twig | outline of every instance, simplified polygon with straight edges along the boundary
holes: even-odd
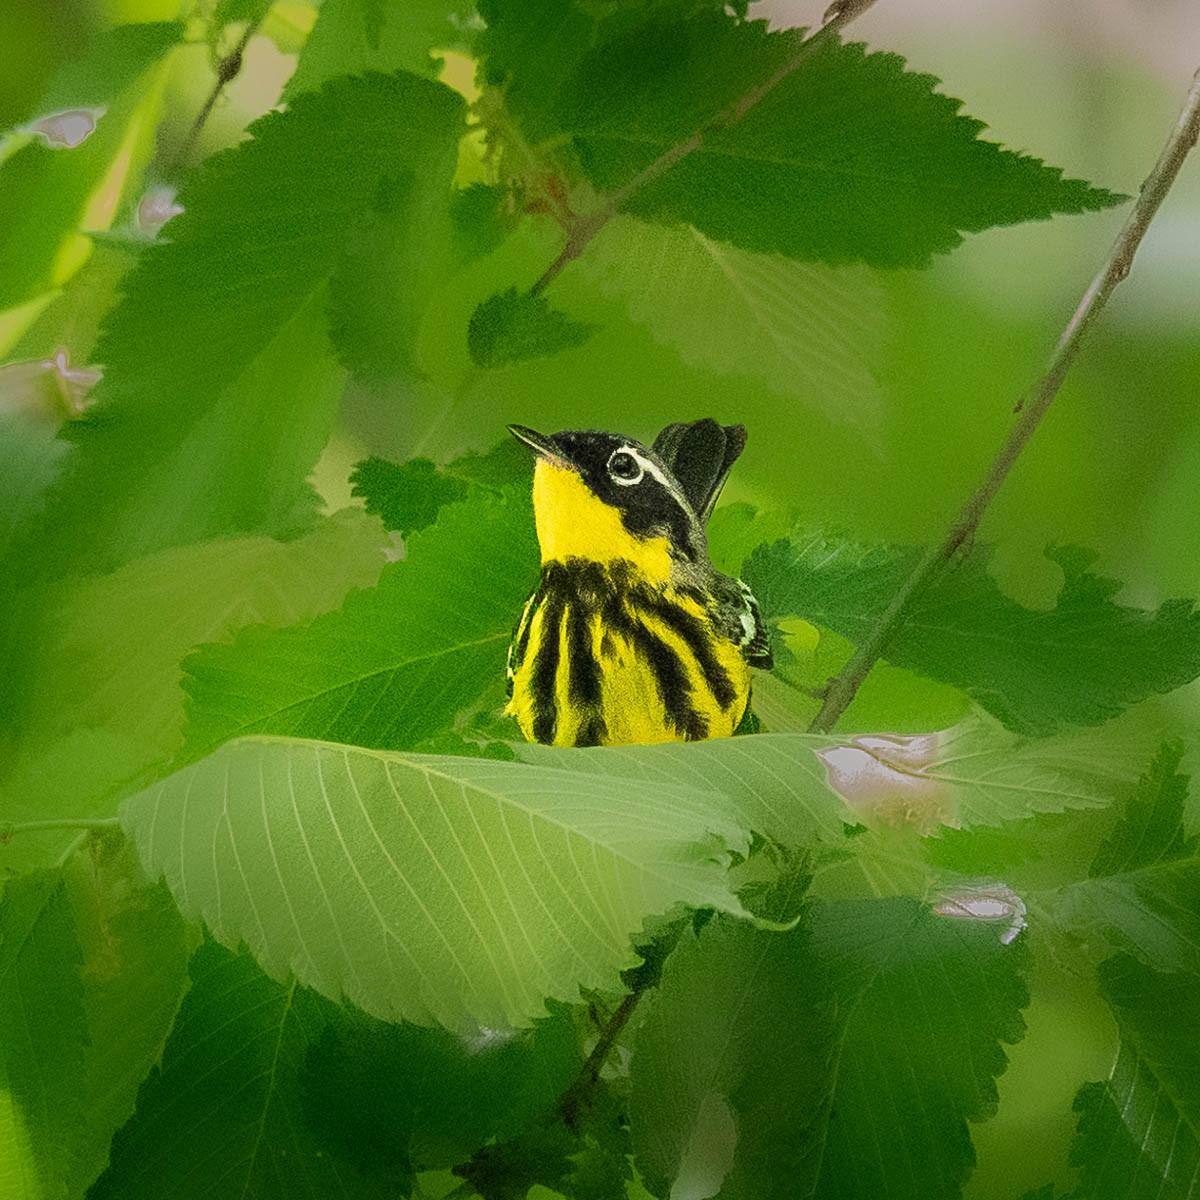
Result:
[[[600,1037],[588,1057],[575,1081],[560,1098],[556,1110],[570,1129],[575,1130],[599,1079],[600,1073],[616,1039],[632,1015],[641,997],[650,984],[638,983],[628,992],[601,1031]]]
[[[75,818],[47,819],[24,822],[10,822],[0,825],[0,845],[6,845],[16,833],[55,830],[81,830],[88,831],[118,827],[119,821],[116,816],[106,818]]]
[[[246,27],[234,49],[220,59],[216,67],[216,80],[194,121],[178,157],[179,164],[186,164],[199,136],[223,90],[235,79],[242,69],[244,52],[250,41],[267,15],[269,8],[258,17],[246,23]]]
[[[575,219],[567,231],[567,236],[561,252],[531,288],[531,294],[540,294],[569,262],[578,257],[601,229],[637,193],[700,148],[709,135],[732,127],[778,86],[790,76],[822,46],[838,34],[842,28],[873,5],[876,0],[837,0],[825,12],[821,28],[802,42],[793,56],[764,82],[741,97],[689,138],[672,146],[624,185],[606,197],[597,208]]]
[[[940,544],[930,549],[901,588],[869,637],[862,643],[827,687],[821,708],[809,725],[809,732],[828,732],[849,705],[863,681],[904,623],[916,599],[923,595],[961,546],[971,544],[983,514],[1050,406],[1075,358],[1083,337],[1117,286],[1129,274],[1137,248],[1200,134],[1200,73],[1198,69],[1175,127],[1141,188],[1134,208],[1063,332],[1050,359],[1047,370],[1035,387],[1015,406],[1019,417],[977,489],[968,498]]]

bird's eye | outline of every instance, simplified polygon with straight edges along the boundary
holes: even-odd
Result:
[[[624,485],[630,485],[638,483],[643,478],[644,470],[642,465],[634,455],[624,450],[617,450],[610,457],[608,463],[608,470],[611,477],[618,483]]]

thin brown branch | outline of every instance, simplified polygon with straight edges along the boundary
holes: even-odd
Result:
[[[970,546],[982,516],[1049,408],[1076,357],[1083,338],[1117,286],[1129,274],[1135,254],[1151,222],[1175,180],[1186,157],[1200,136],[1200,73],[1198,69],[1178,119],[1156,163],[1140,189],[1134,208],[1060,337],[1043,376],[1016,407],[1018,418],[978,487],[968,498],[941,542],[930,549],[897,594],[869,637],[862,643],[827,688],[821,708],[809,726],[809,732],[828,732],[851,702],[862,682],[905,622],[913,606],[963,545]]]
[[[766,80],[740,97],[689,138],[672,146],[619,189],[610,194],[593,210],[580,216],[568,230],[563,249],[531,288],[532,294],[540,294],[568,263],[580,256],[588,244],[634,195],[669,171],[685,158],[700,149],[711,134],[728,129],[736,124],[845,26],[872,6],[876,0],[838,0],[825,12],[822,27],[803,41],[794,55]]]
[[[594,1089],[599,1080],[601,1070],[617,1038],[629,1020],[646,989],[645,985],[636,985],[625,997],[601,1030],[600,1036],[574,1082],[560,1098],[556,1110],[557,1115],[561,1117],[569,1128],[576,1130]]]
[[[217,62],[215,82],[193,123],[178,157],[179,164],[186,164],[202,131],[223,91],[242,71],[245,50],[269,11],[269,7],[261,16],[248,22],[236,45]]]

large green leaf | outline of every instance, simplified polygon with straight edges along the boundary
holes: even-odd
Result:
[[[250,139],[212,158],[179,195],[185,212],[170,223],[170,239],[147,248],[126,281],[125,297],[107,319],[94,356],[107,367],[87,425],[75,433],[82,445],[57,512],[54,531],[70,530],[72,559],[111,566],[137,553],[232,531],[283,533],[303,523],[312,507],[305,479],[327,437],[343,379],[324,336],[326,287],[353,228],[376,207],[381,188],[417,177],[430,192],[446,191],[462,121],[462,101],[446,87],[401,73],[336,80],[319,93],[299,95],[284,113],[271,113],[252,126]],[[258,435],[264,427],[282,431],[268,440]]]
[[[281,979],[291,974],[335,1000],[345,996],[372,1015],[464,1028],[524,1024],[542,1011],[543,998],[576,999],[578,987],[617,987],[619,972],[637,961],[630,940],[647,919],[681,903],[742,912],[725,879],[726,846],[745,851],[747,838],[724,797],[710,790],[628,781],[619,788],[593,776],[525,764],[446,756],[408,755],[284,738],[239,739],[122,803],[121,818],[148,872],[164,875],[186,916],[204,919],[217,938],[233,947],[245,942],[268,972]]]
[[[517,107],[536,83],[556,94],[553,124],[570,135],[589,182],[606,192],[625,188],[660,157],[689,149],[654,178],[635,183],[624,210],[665,224],[690,223],[707,236],[754,251],[836,263],[860,260],[883,267],[926,265],[933,254],[954,248],[965,231],[1111,206],[1121,198],[979,138],[983,123],[959,114],[960,102],[933,92],[933,77],[905,71],[902,58],[832,41],[801,52],[805,30],[769,31],[765,21],[744,22],[728,14],[680,4],[642,11],[643,23],[613,37],[609,31],[631,24],[627,11],[612,19],[598,38],[593,23],[564,2],[532,10],[486,6],[485,14],[498,28],[484,51],[501,54]],[[554,63],[530,30],[549,21],[553,31]],[[525,128],[531,141],[552,132],[548,121]]]
[[[1027,994],[1020,976],[1025,957],[1019,946],[1002,946],[993,928],[940,919],[910,900],[814,904],[804,925],[786,934],[769,933],[717,919],[683,942],[668,961],[655,1006],[634,1047],[631,1109],[638,1166],[651,1190],[663,1197],[673,1186],[687,1194],[735,1197],[955,1198],[975,1163],[967,1123],[991,1116],[998,1100],[994,1079],[1007,1065],[1001,1043],[1019,1040]]]
[[[1113,603],[1121,584],[1087,572],[1090,554],[1061,547],[1046,553],[1063,571],[1064,581],[1056,606],[1048,610],[1030,609],[1004,596],[986,571],[987,557],[979,554],[945,574],[918,603],[884,652],[890,662],[960,687],[1014,730],[1044,736],[1063,723],[1100,724],[1136,701],[1174,688],[1200,675],[1200,613],[1190,601],[1170,601],[1153,613]],[[759,548],[745,565],[744,575],[766,613],[775,619],[797,615],[859,643],[871,633],[920,555],[915,550],[865,546],[809,533]]]
[[[204,753],[226,739],[254,732],[323,738],[368,746],[408,748],[451,727],[456,714],[492,686],[499,702],[507,646],[526,594],[536,580],[537,557],[528,502],[476,494],[470,501],[443,508],[437,523],[410,538],[406,560],[385,568],[375,589],[352,594],[342,608],[307,625],[278,630],[247,630],[228,645],[208,646],[188,660],[186,687],[191,696],[188,742],[191,754]]]
[[[74,1167],[73,1154],[78,1128],[86,1116],[78,1087],[87,1040],[79,966],[80,952],[60,874],[46,870],[7,881],[0,910],[0,1195],[29,1200],[65,1195],[65,1182]]]
[[[307,1129],[299,1081],[308,1051],[327,1027],[328,1008],[304,989],[266,979],[250,958],[207,943],[192,956],[191,983],[159,1066],[150,1074],[140,1091],[135,1115],[114,1139],[110,1166],[88,1193],[91,1200],[136,1196],[148,1200],[211,1200],[215,1197],[335,1197],[339,1200],[384,1200],[396,1192],[364,1177],[356,1167],[329,1154]]]
[[[1125,954],[1106,961],[1100,968],[1101,991],[1112,1007],[1121,1033],[1120,1050],[1107,1081],[1085,1085],[1075,1100],[1080,1122],[1071,1154],[1071,1163],[1079,1168],[1079,1185],[1072,1200],[1100,1200],[1117,1195],[1132,1200],[1183,1200],[1194,1195],[1200,1173],[1200,1036],[1196,1013],[1199,978],[1193,973],[1160,974]]]

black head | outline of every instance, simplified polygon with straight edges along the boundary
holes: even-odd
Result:
[[[664,454],[629,437],[600,431],[563,431],[548,437],[521,426],[509,426],[510,432],[552,465],[575,470],[595,497],[619,511],[624,528],[639,537],[665,536],[676,550],[692,560],[707,553],[703,526],[730,465],[744,442],[744,429],[732,427],[741,436],[733,450],[723,439],[716,465],[707,474],[704,489],[685,487]],[[684,426],[670,426],[668,430],[697,430],[690,440],[696,444],[707,441],[698,432],[723,431],[715,421],[707,420]],[[669,445],[668,454],[677,448]]]

